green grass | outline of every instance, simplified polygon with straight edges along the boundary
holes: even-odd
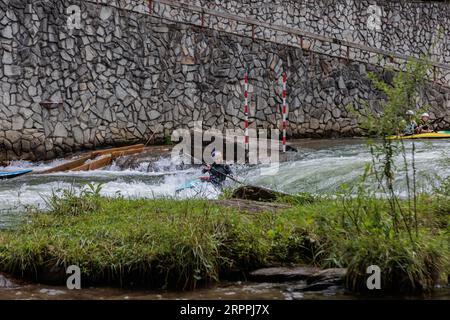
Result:
[[[75,264],[80,266],[86,279],[103,283],[125,284],[136,283],[155,286],[167,285],[183,288],[193,288],[198,281],[206,282],[218,279],[219,273],[226,273],[237,268],[246,268],[262,266],[280,259],[283,254],[277,246],[282,237],[278,233],[290,227],[268,214],[262,214],[260,219],[256,219],[252,216],[239,214],[231,209],[212,205],[206,201],[194,200],[180,202],[169,200],[113,200],[100,198],[95,201],[99,203],[98,209],[92,212],[84,212],[78,215],[64,215],[54,212],[47,214],[40,213],[32,216],[31,222],[18,229],[0,233],[0,270],[38,278],[40,273],[50,269],[63,271],[68,265]]]
[[[360,233],[354,231],[351,219],[342,213],[342,205],[338,200],[309,198],[303,195],[296,200],[288,199],[292,207],[277,213],[249,214],[204,200],[132,200],[103,198],[92,192],[79,196],[69,193],[60,198],[55,196],[50,200],[52,212],[30,214],[29,221],[17,229],[0,231],[0,271],[41,281],[65,284],[65,268],[73,264],[80,266],[84,284],[102,284],[125,286],[167,287],[189,289],[228,277],[236,272],[245,273],[258,267],[302,263],[326,267],[349,267],[346,283],[349,290],[364,291],[365,267],[377,263],[382,269],[383,287],[395,291],[421,291],[430,289],[439,279],[445,278],[448,273],[448,216],[449,208],[425,198],[420,201],[420,235],[412,245],[404,232],[397,238],[373,228],[368,218],[360,222]],[[377,199],[381,211],[388,207]]]

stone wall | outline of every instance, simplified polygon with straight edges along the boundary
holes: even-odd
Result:
[[[249,18],[275,25],[291,27],[321,35],[335,38],[411,56],[419,56],[431,50],[433,60],[445,63],[450,63],[450,5],[445,3],[396,0],[254,0],[184,0],[183,2],[217,11],[231,13],[245,18]],[[162,15],[180,20],[188,17],[193,21],[188,12],[183,15],[173,15],[173,8],[167,5],[161,4],[155,6],[155,10]],[[432,43],[438,43],[432,50]]]
[[[445,68],[436,68],[429,77],[433,80],[450,87],[450,5],[445,3],[410,1],[380,0],[270,0],[244,0],[240,1],[230,0],[185,0],[184,3],[215,12],[231,14],[230,18],[216,16],[183,9],[163,0],[163,3],[154,1],[153,12],[168,19],[201,25],[218,30],[245,35],[292,46],[299,46],[314,52],[327,54],[337,57],[347,57],[357,61],[402,68],[406,59],[391,59],[392,53],[406,57],[421,57],[427,54],[433,62],[445,64]],[[388,52],[388,56],[380,55],[380,51]],[[148,3],[147,0],[141,0],[135,3]],[[333,41],[323,41],[323,37],[328,38]],[[351,43],[350,48],[342,43]],[[370,49],[365,51],[361,46]]]
[[[252,127],[273,128],[280,125],[281,87],[279,81],[283,71],[288,74],[289,136],[310,137],[357,135],[359,131],[356,121],[347,114],[345,106],[351,105],[361,110],[361,101],[366,100],[373,109],[379,108],[381,95],[371,87],[367,74],[370,69],[388,78],[392,75],[372,66],[277,43],[224,33],[213,29],[190,26],[143,14],[149,8],[141,3],[130,8],[128,2],[123,0],[115,2],[117,6],[128,10],[81,1],[81,28],[67,28],[67,7],[73,3],[80,6],[80,1],[49,0],[45,1],[0,0],[0,159],[49,159],[83,148],[146,141],[151,137],[161,140],[176,128],[192,127],[194,121],[202,120],[206,128],[244,128],[242,80],[247,66],[250,74],[251,95],[250,122]],[[423,91],[422,100],[432,105],[432,117],[444,117],[443,126],[450,125],[450,90],[431,84]],[[41,105],[42,101],[61,102],[51,105]]]

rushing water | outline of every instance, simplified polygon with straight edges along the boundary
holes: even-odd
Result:
[[[152,164],[142,163],[134,170],[122,170],[114,165],[106,169],[87,172],[56,173],[45,175],[30,175],[0,182],[0,226],[11,223],[26,206],[45,207],[45,198],[60,189],[80,186],[89,183],[103,183],[102,194],[109,197],[122,196],[128,198],[185,197],[197,196],[215,198],[219,193],[212,186],[205,185],[201,191],[176,193],[176,188],[186,181],[201,175],[200,167],[196,167],[180,170],[166,156]],[[235,166],[234,170],[242,181],[291,193],[303,192],[322,193],[335,193],[344,184],[350,184],[360,177],[366,163],[370,162],[371,157],[367,147],[362,140],[343,140],[311,141],[307,140],[296,143],[300,152],[291,156],[289,161],[280,163],[278,170],[271,175],[262,175],[259,167],[251,167]],[[419,186],[429,192],[432,186],[427,177],[438,176],[442,179],[450,176],[449,157],[450,141],[446,140],[415,141],[416,149],[415,163],[416,162]],[[14,160],[8,167],[0,167],[0,171],[17,170],[25,168],[31,168],[37,171],[46,169],[61,163],[62,159],[47,163],[32,163]],[[397,175],[398,190],[405,190],[405,178],[402,172],[403,159],[399,156],[396,162],[401,172]],[[411,148],[411,142],[406,142],[407,148]],[[440,181],[434,178],[434,182]]]
[[[294,193],[302,192],[319,193],[336,193],[344,183],[350,185],[360,178],[367,163],[371,163],[372,159],[369,149],[360,139],[357,143],[332,145],[322,148],[316,145],[314,149],[301,150],[293,161],[281,163],[277,174],[269,176],[255,176],[252,182],[282,191]],[[450,141],[415,141],[415,155],[414,159],[417,173],[419,190],[427,192],[432,191],[433,185],[438,187],[440,180],[450,177]],[[399,155],[395,160],[397,171],[396,182],[398,189],[404,194],[406,187],[406,182],[403,156]],[[412,142],[405,142],[407,161],[411,163]],[[440,179],[436,179],[438,175]]]

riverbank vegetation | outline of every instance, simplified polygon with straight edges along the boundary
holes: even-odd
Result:
[[[348,267],[347,287],[356,290],[362,290],[365,269],[367,260],[376,260],[384,273],[386,286],[394,291],[414,290],[432,287],[439,277],[440,266],[444,266],[448,272],[448,253],[441,255],[438,246],[444,246],[446,253],[449,245],[448,232],[448,223],[450,215],[448,185],[450,179],[438,179],[440,187],[433,197],[425,196],[419,192],[419,180],[433,183],[425,177],[418,178],[416,164],[416,148],[414,140],[407,147],[402,139],[398,141],[391,139],[390,136],[403,135],[403,130],[406,125],[405,116],[408,110],[413,110],[417,113],[427,110],[428,106],[419,104],[430,67],[428,56],[421,60],[410,59],[407,63],[404,71],[396,72],[391,82],[386,82],[373,74],[369,75],[375,87],[384,94],[385,100],[381,102],[381,111],[372,112],[367,108],[359,117],[361,126],[373,140],[369,138],[367,142],[371,155],[371,161],[367,166],[360,182],[353,186],[352,192],[348,192],[353,198],[347,199],[344,192],[342,205],[344,214],[349,214],[355,240],[345,244],[347,254],[353,255]],[[399,189],[396,180],[401,174],[406,182],[406,193]],[[431,220],[426,219],[427,206],[434,208]],[[396,157],[402,158],[401,165],[396,164]]]
[[[29,212],[27,221],[13,230],[0,231],[0,271],[39,281],[65,285],[65,270],[70,265],[80,265],[83,284],[159,287],[187,289],[236,276],[244,277],[248,272],[260,267],[279,265],[304,264],[326,267],[348,267],[345,285],[350,291],[366,291],[366,267],[377,264],[382,270],[382,290],[395,292],[419,292],[433,289],[434,285],[447,281],[449,270],[449,221],[450,203],[448,194],[434,197],[421,195],[417,203],[418,234],[412,242],[407,228],[399,223],[397,232],[393,231],[389,204],[386,200],[340,195],[334,199],[310,197],[304,202],[305,197],[279,200],[291,205],[274,212],[248,213],[233,207],[225,207],[212,200],[135,200],[102,198],[99,194],[100,189],[92,186],[85,192],[66,191],[49,199],[49,212]],[[399,205],[405,208],[410,204],[403,200]]]

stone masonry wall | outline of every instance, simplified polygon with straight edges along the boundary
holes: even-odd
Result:
[[[161,140],[176,128],[192,128],[194,121],[202,120],[206,128],[244,128],[242,80],[247,66],[249,71],[251,90],[250,122],[252,127],[274,128],[279,126],[281,117],[281,86],[279,81],[283,72],[288,74],[289,135],[300,137],[345,136],[357,135],[359,131],[357,123],[346,111],[347,104],[362,109],[362,100],[367,101],[372,108],[379,109],[381,94],[373,89],[367,77],[367,71],[375,71],[386,78],[393,76],[370,65],[321,54],[299,48],[193,26],[143,14],[149,8],[140,3],[130,8],[130,2],[122,0],[114,2],[118,7],[98,5],[88,1],[44,0],[40,1],[0,0],[0,160],[15,159],[51,159],[83,148],[146,141],[151,137]],[[443,117],[442,127],[450,125],[450,90],[431,83],[422,93],[422,102],[432,105],[432,118]],[[72,3],[81,7],[81,27],[73,30],[67,27],[67,9]],[[41,105],[42,101],[61,102],[50,106]]]
[[[289,27],[321,35],[398,53],[417,57],[430,51],[434,61],[450,63],[450,5],[444,3],[401,0],[268,0],[184,0],[183,2],[221,12],[225,12],[275,25]],[[156,4],[155,9],[160,15],[180,20],[187,19],[194,21],[193,17],[187,12],[183,14],[174,15],[172,6],[162,4]]]
[[[241,34],[253,35],[257,38],[295,46],[299,46],[315,52],[350,58],[362,62],[369,62],[379,65],[401,66],[405,60],[382,56],[377,52],[366,51],[354,46],[349,48],[339,42],[345,41],[349,43],[400,55],[418,57],[425,55],[430,56],[433,61],[446,64],[446,68],[435,69],[429,77],[450,87],[450,5],[441,3],[392,0],[274,0],[213,0],[186,0],[185,3],[217,12],[230,14],[244,20],[239,21],[207,14],[202,15],[197,12],[176,7],[171,4],[154,1],[153,11],[160,16],[173,20],[207,26],[219,30]],[[249,20],[277,27],[285,27],[291,30],[301,31],[302,35],[282,31],[257,25],[253,28]],[[335,43],[305,36],[306,32],[333,39]],[[138,0],[146,4],[148,0]]]

